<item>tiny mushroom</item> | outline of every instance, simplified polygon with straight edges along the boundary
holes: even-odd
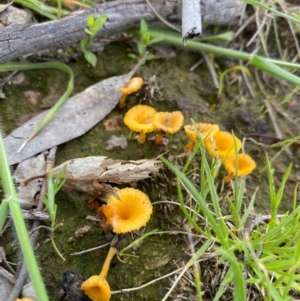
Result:
[[[24,298],[18,298],[14,300],[16,301],[34,301],[32,298],[28,297],[22,297]]]
[[[228,157],[224,160],[223,164],[225,168],[228,173],[228,175],[224,177],[223,182],[228,183],[236,174],[240,177],[243,177],[249,174],[255,169],[256,165],[255,161],[248,155],[246,154],[239,154],[237,155],[233,155],[229,157]],[[236,164],[238,165],[238,169],[236,173]]]
[[[81,284],[81,288],[90,299],[94,301],[109,301],[111,297],[111,290],[109,285],[106,279],[109,269],[111,261],[114,256],[117,252],[117,249],[113,247],[110,247],[109,251],[106,258],[101,271],[99,275],[94,275],[90,277]]]
[[[125,107],[125,103],[127,96],[133,93],[138,91],[142,86],[144,82],[142,77],[135,77],[131,79],[130,80],[126,86],[121,88],[120,91],[122,94],[122,96],[120,100],[119,101],[119,108],[123,108]]]
[[[173,112],[158,112],[155,116],[153,120],[153,125],[154,123],[155,128],[159,130],[155,138],[154,145],[159,145],[162,140],[162,138],[165,133],[172,134],[173,134],[179,131],[183,124],[184,119],[183,114],[179,111],[175,111]]]
[[[137,189],[131,188],[125,188],[121,189],[117,192],[118,196],[111,195],[107,202],[107,204],[102,206],[98,209],[106,219],[106,224],[112,226],[113,231],[117,234],[129,232],[135,230],[137,230],[146,225],[149,220],[153,210],[151,202],[146,194],[141,191]]]
[[[197,123],[195,124],[183,126],[186,134],[191,141],[185,146],[184,151],[187,152],[191,151],[194,146],[196,141],[197,141],[197,134],[199,133],[204,141],[205,139],[209,138],[212,134],[213,135],[219,131],[219,127],[217,124],[205,123]]]
[[[128,110],[124,118],[124,122],[126,126],[130,128],[132,131],[139,132],[140,134],[138,141],[141,145],[145,142],[146,138],[146,134],[155,130],[155,127],[153,123],[153,119],[156,114],[157,113],[155,109],[149,106],[145,105],[137,105]]]
[[[235,144],[236,146],[236,150],[237,152],[241,149],[242,145],[241,141],[236,137],[227,132],[223,131],[220,131],[210,136],[209,139],[205,139],[204,143],[206,148],[209,153],[210,156],[214,157],[218,157],[222,159],[223,159],[235,153]]]

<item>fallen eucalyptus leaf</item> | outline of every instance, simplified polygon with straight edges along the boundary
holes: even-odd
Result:
[[[43,151],[57,145],[64,143],[84,134],[108,115],[118,103],[122,95],[120,91],[121,87],[125,86],[136,71],[143,62],[142,60],[128,74],[110,78],[100,82],[88,88],[82,92],[68,99],[64,105],[60,109],[53,118],[43,129],[39,135],[28,141],[25,148],[20,153],[18,150],[33,131],[40,123],[44,118],[48,111],[46,111],[34,117],[15,130],[4,139],[4,143],[8,161],[10,165],[18,163]]]

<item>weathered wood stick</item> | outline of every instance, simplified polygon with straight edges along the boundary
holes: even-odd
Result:
[[[130,28],[138,26],[141,19],[150,22],[156,20],[155,15],[144,0],[119,0],[95,5],[94,7],[85,10],[77,11],[62,19],[57,21],[51,21],[37,24],[22,26],[23,25],[9,26],[0,31],[0,63],[4,63],[21,57],[27,55],[48,49],[62,48],[78,42],[87,36],[84,30],[85,29],[88,15],[92,14],[96,17],[104,13],[108,15],[108,19],[103,28],[99,33],[97,37],[107,37]],[[204,22],[212,24],[225,24],[230,22],[234,17],[239,15],[241,3],[235,0],[201,0],[201,8],[202,18]],[[157,11],[162,17],[171,22],[181,19],[181,0],[152,0],[151,2]]]

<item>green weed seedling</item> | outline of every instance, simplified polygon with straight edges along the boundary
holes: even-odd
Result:
[[[56,222],[56,218],[57,206],[55,202],[55,196],[64,184],[66,180],[61,173],[59,174],[57,178],[53,180],[51,172],[47,174],[47,192],[43,200],[43,202],[49,214],[51,225],[50,227],[45,227],[51,232],[50,239],[53,246],[53,247],[59,256],[64,262],[66,260],[65,259],[61,253],[59,251],[55,243],[54,238],[54,233],[57,228],[63,225],[62,223],[58,224]]]
[[[93,40],[93,39],[96,35],[102,28],[107,19],[107,16],[108,15],[104,14],[99,16],[99,17],[95,19],[93,15],[89,15],[87,19],[87,23],[88,27],[83,30],[90,36],[86,39],[81,40],[80,45],[81,50],[83,53],[86,60],[94,67],[95,67],[97,62],[97,58],[95,54],[88,50],[88,47],[92,44]]]
[[[150,32],[149,34],[147,23],[143,20],[141,20],[139,33],[140,39],[137,44],[137,47],[138,55],[131,53],[130,52],[129,57],[139,61],[145,54],[148,46],[158,42],[162,41],[162,39],[158,37],[151,37]],[[152,60],[156,58],[154,54],[148,54],[146,58],[146,60]]]

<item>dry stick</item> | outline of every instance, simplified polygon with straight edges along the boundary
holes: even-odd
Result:
[[[87,25],[87,17],[92,14],[96,18],[102,14],[107,14],[108,18],[103,28],[96,36],[102,38],[107,37],[134,27],[138,27],[141,19],[143,19],[151,25],[152,21],[156,20],[156,16],[148,5],[144,0],[116,0],[95,5],[89,9],[75,12],[66,17],[59,20],[24,26],[20,25],[11,26],[1,29],[0,34],[0,63],[4,63],[18,58],[44,50],[61,48],[66,47],[85,39],[87,35],[84,29]],[[236,0],[226,0],[228,1],[217,2],[201,7],[203,21],[209,24],[219,24],[221,19],[222,24],[230,23],[233,9],[239,12],[239,7]],[[181,16],[178,13],[178,1],[170,0],[151,0],[151,3],[161,17],[169,21],[174,22],[179,21]]]
[[[28,272],[27,267],[25,261],[23,261],[22,264],[20,271],[17,278],[13,289],[7,301],[13,301],[17,299],[20,294],[28,276]],[[36,245],[37,237],[38,239],[39,232],[38,230],[34,230],[39,227],[40,222],[39,220],[35,220],[33,224],[30,237],[30,241],[33,247]],[[47,160],[46,170],[47,172],[51,169],[53,168],[54,164],[57,147],[53,147],[49,152],[49,154]],[[42,200],[44,197],[46,190],[47,181],[45,179],[42,186],[38,204],[36,209],[41,212],[43,208],[43,204]]]
[[[116,294],[128,292],[139,290],[163,279],[168,278],[168,277],[178,273],[178,272],[182,271],[184,267],[180,268],[167,274],[160,277],[152,280],[140,286],[131,288],[123,289],[111,292],[112,294]]]
[[[201,291],[200,272],[200,267],[198,262],[197,264],[197,260],[195,248],[195,243],[193,239],[191,229],[189,225],[187,223],[185,226],[184,224],[184,228],[188,233],[188,239],[190,247],[192,259],[193,259],[193,264],[194,268],[193,272],[194,276],[194,280],[196,285],[196,289],[198,297],[199,298],[197,299],[202,301],[202,296],[201,298],[202,293]]]
[[[147,3],[152,11],[158,19],[168,27],[173,29],[174,30],[178,32],[181,32],[176,26],[169,22],[160,15],[153,6],[149,0],[146,0]]]
[[[199,0],[182,0],[182,39],[185,46],[187,40],[201,35],[202,31],[201,7],[200,2]]]
[[[69,46],[82,40],[88,36],[84,30],[87,25],[87,17],[92,14],[96,18],[103,14],[107,14],[108,18],[102,30],[98,33],[97,37],[102,38],[111,36],[115,34],[133,27],[137,27],[142,18],[147,22],[154,21],[156,18],[151,9],[144,0],[121,0],[97,4],[89,9],[75,12],[59,20],[24,26],[20,25],[5,27],[0,32],[0,64],[26,55],[49,49],[55,49]],[[171,18],[176,19],[175,11],[177,7],[177,2],[168,1],[153,1],[156,9],[162,17],[167,19]]]
[[[219,84],[218,77],[216,74],[216,72],[214,66],[209,59],[208,55],[206,53],[202,52],[201,53],[201,54],[205,62],[206,66],[208,70],[212,81],[215,88],[217,89],[219,88]]]

